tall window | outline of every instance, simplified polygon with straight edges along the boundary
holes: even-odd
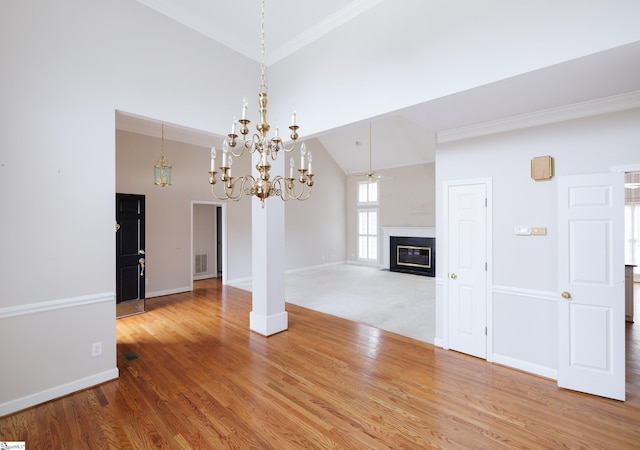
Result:
[[[358,191],[358,259],[368,261],[376,261],[379,259],[378,254],[378,193],[379,185],[378,180],[371,180],[367,181],[359,182],[357,187]]]

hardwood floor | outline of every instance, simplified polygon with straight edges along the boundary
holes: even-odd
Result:
[[[250,293],[220,284],[215,280],[197,281],[195,291],[148,300],[148,313],[117,320],[119,379],[0,418],[0,441],[25,441],[30,449],[258,448],[263,449],[336,448],[359,449],[378,448],[601,448],[614,449],[639,448],[640,438],[640,327],[628,324],[627,402],[620,402],[559,389],[555,382],[377,329],[288,304],[289,330],[267,338],[249,331]]]

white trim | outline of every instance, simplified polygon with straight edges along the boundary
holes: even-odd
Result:
[[[316,269],[321,269],[327,267],[331,267],[341,265],[348,264],[351,263],[345,260],[344,260],[342,261],[334,262],[317,265],[302,267],[303,268],[298,268],[285,270],[285,274],[290,274],[298,272]]]
[[[499,354],[493,354],[493,362],[499,364],[509,367],[533,374],[555,380],[557,380],[557,369],[552,368],[535,364]]]
[[[44,312],[92,304],[107,302],[115,302],[116,297],[114,292],[104,293],[47,301],[23,305],[11,306],[0,309],[0,319]]]
[[[267,316],[258,314],[254,311],[250,311],[250,330],[258,333],[264,336],[270,336],[286,330],[288,329],[288,313],[285,311],[275,314]]]
[[[86,377],[32,394],[0,404],[0,416],[2,416],[34,406],[50,400],[56,399],[93,386],[115,379],[119,378],[119,372],[116,367],[107,371],[99,373]]]
[[[558,302],[558,297],[556,292],[552,291],[532,290],[530,289],[516,288],[508,286],[497,286],[493,285],[493,293],[509,295],[521,297],[525,297],[534,299],[554,302]]]
[[[194,275],[193,277],[193,281],[197,281],[214,278],[218,278],[216,274],[208,273],[207,274],[199,275]]]
[[[271,57],[267,57],[267,64],[271,65],[281,60],[322,37],[342,25],[357,17],[375,6],[383,0],[356,0],[350,2],[340,10],[318,23],[312,26],[292,39],[285,42],[279,47],[270,52]]]
[[[182,287],[171,289],[161,291],[157,291],[149,293],[146,294],[145,299],[149,299],[151,298],[169,295],[183,293],[185,292],[189,292],[193,290],[193,286],[185,286],[187,287]]]
[[[252,277],[243,277],[241,278],[233,279],[223,283],[224,284],[233,286],[241,284],[250,283],[252,283]]]
[[[611,169],[612,172],[640,172],[640,164],[636,163],[637,164],[631,164],[616,166],[612,166]]]
[[[640,107],[640,90],[631,92],[550,109],[510,117],[438,132],[436,138],[436,143],[439,144],[527,128],[593,116],[632,109]]]

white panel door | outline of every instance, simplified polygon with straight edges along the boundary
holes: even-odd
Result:
[[[558,386],[565,388],[620,400],[625,400],[624,279],[624,209],[623,172],[591,175],[567,176],[558,178],[559,280],[559,343]]]
[[[448,276],[449,348],[481,358],[486,358],[487,346],[486,329],[487,325],[486,274],[487,253],[486,238],[486,184],[470,184],[466,185],[449,186],[448,191],[449,212],[448,223]]]

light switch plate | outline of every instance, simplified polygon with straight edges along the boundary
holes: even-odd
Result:
[[[534,235],[546,235],[546,227],[535,227],[531,228],[531,234]]]
[[[516,226],[515,229],[515,234],[521,236],[528,236],[532,234],[532,230],[531,227],[527,226]]]

